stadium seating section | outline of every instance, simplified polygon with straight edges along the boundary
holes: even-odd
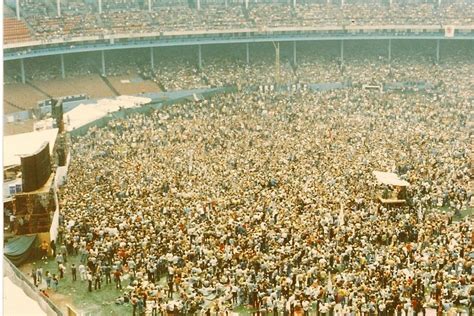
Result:
[[[25,42],[31,40],[31,35],[27,25],[24,20],[18,20],[14,18],[9,18],[5,17],[3,22],[4,26],[4,43],[6,44],[18,42]]]
[[[474,2],[442,1],[441,7],[433,3],[411,4],[395,0],[391,7],[379,0],[373,3],[348,3],[342,7],[338,4],[301,3],[294,7],[287,4],[271,4],[251,3],[247,9],[241,5],[227,6],[208,5],[199,10],[182,5],[154,7],[150,13],[146,8],[140,8],[134,1],[129,4],[118,2],[104,2],[102,15],[97,8],[76,2],[67,3],[62,12],[61,17],[57,16],[53,3],[40,4],[27,1],[22,7],[22,21],[17,21],[13,18],[5,18],[5,43],[26,41],[31,39],[46,40],[61,38],[66,39],[81,36],[95,36],[104,34],[137,33],[196,30],[220,30],[246,28],[301,27],[365,25],[472,25],[474,18]],[[11,15],[12,8],[7,12]],[[28,30],[29,25],[33,34]]]

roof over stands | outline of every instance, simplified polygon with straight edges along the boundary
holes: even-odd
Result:
[[[405,187],[410,185],[407,181],[403,180],[402,180],[394,173],[388,172],[374,171],[373,174],[376,178],[379,183],[382,184]]]
[[[44,142],[49,142],[50,154],[52,154],[58,133],[58,128],[44,130],[12,135],[8,136],[4,136],[4,143],[3,166],[6,167],[22,164],[20,157],[33,154],[40,149]]]

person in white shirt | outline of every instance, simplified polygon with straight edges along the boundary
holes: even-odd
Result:
[[[80,276],[81,281],[85,281],[87,278],[86,269],[84,265],[82,263],[78,268]]]
[[[304,316],[308,316],[309,314],[310,306],[310,302],[306,299],[304,299],[302,303],[302,305]]]
[[[156,300],[156,299],[152,301],[150,306],[151,308],[151,316],[157,316],[158,314],[158,304]]]
[[[60,263],[58,268],[59,272],[59,275],[60,279],[64,278],[64,273],[66,269],[66,266],[65,268],[64,264]]]

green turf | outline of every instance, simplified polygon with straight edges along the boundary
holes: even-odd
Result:
[[[453,218],[453,221],[458,221],[462,220],[466,217],[468,217],[473,216],[474,212],[474,208],[472,206],[471,208],[463,209],[465,210],[461,211],[459,215],[455,215]],[[454,209],[453,209],[448,206],[444,206],[444,207],[435,208],[434,210],[436,211],[447,212],[449,211],[454,212]]]
[[[130,304],[122,305],[116,305],[115,301],[117,297],[123,294],[123,289],[122,291],[115,289],[115,284],[113,283],[107,285],[103,282],[101,290],[94,290],[88,293],[88,283],[85,281],[80,281],[80,277],[78,272],[78,280],[73,283],[70,268],[72,263],[75,263],[77,268],[80,264],[79,256],[70,256],[66,264],[66,269],[65,278],[61,279],[57,291],[50,289],[47,293],[51,293],[52,299],[62,310],[66,312],[66,303],[67,299],[55,296],[54,293],[66,296],[72,300],[72,307],[85,316],[100,315],[132,315],[132,308]],[[59,275],[57,264],[52,257],[48,261],[38,260],[20,267],[25,274],[29,275],[32,266],[43,267],[43,274],[47,271]],[[251,315],[252,310],[245,306],[240,306],[233,310],[240,315]],[[469,208],[461,213],[461,217],[455,217],[454,220],[459,220],[463,219],[467,216],[472,216],[474,213],[474,208]],[[451,210],[447,207],[434,209],[440,211],[445,212]],[[121,283],[124,289],[128,284],[128,280]]]
[[[66,309],[67,299],[61,296],[66,296],[72,300],[72,308],[82,316],[102,316],[109,315],[111,316],[132,315],[132,307],[130,304],[120,305],[115,304],[115,300],[124,293],[126,287],[129,283],[128,280],[122,282],[123,291],[115,289],[115,284],[113,283],[107,285],[103,282],[100,290],[94,290],[88,293],[88,281],[80,281],[80,275],[77,273],[78,280],[73,282],[70,268],[72,263],[75,263],[77,268],[80,264],[80,256],[68,256],[67,258],[65,278],[59,280],[59,285],[56,291],[52,289],[47,290],[53,302],[62,310],[66,313]],[[52,257],[48,261],[40,260],[24,265],[20,269],[26,274],[30,275],[32,266],[43,267],[43,276],[47,270],[52,274],[59,275],[58,266]],[[252,310],[245,306],[239,306],[234,310],[240,315],[251,315]],[[164,283],[166,278],[162,278],[159,283]]]
[[[236,308],[235,307],[234,312],[235,312],[239,314],[240,315],[250,315],[252,314],[250,310],[247,308],[243,306],[240,306]]]
[[[469,217],[473,215],[474,213],[474,208],[468,208],[465,210],[461,211],[461,215],[460,218],[456,218],[459,220],[466,218],[464,217]]]
[[[122,305],[116,305],[115,301],[117,297],[123,294],[123,290],[115,289],[115,283],[107,284],[103,282],[100,290],[94,290],[88,293],[88,282],[80,280],[79,272],[77,275],[78,280],[73,282],[70,268],[72,263],[75,263],[77,268],[80,264],[79,256],[74,257],[68,256],[68,262],[65,264],[66,268],[65,278],[59,280],[59,286],[57,291],[51,289],[47,291],[51,296],[52,300],[63,310],[65,310],[65,299],[58,298],[55,293],[71,297],[73,306],[77,311],[84,312],[84,315],[132,315],[132,308],[130,304]],[[40,260],[34,262],[34,266],[39,267],[43,267],[43,276],[46,271],[59,275],[57,264],[51,257],[47,262]],[[29,264],[21,269],[26,273],[30,273],[32,264]],[[122,285],[124,288],[129,284],[126,280]]]

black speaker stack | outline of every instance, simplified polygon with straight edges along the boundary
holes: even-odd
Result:
[[[23,192],[29,192],[34,191],[42,187],[46,183],[49,178],[51,174],[51,160],[49,147],[49,143],[45,142],[37,152],[31,155],[22,157],[21,158],[22,182]]]

